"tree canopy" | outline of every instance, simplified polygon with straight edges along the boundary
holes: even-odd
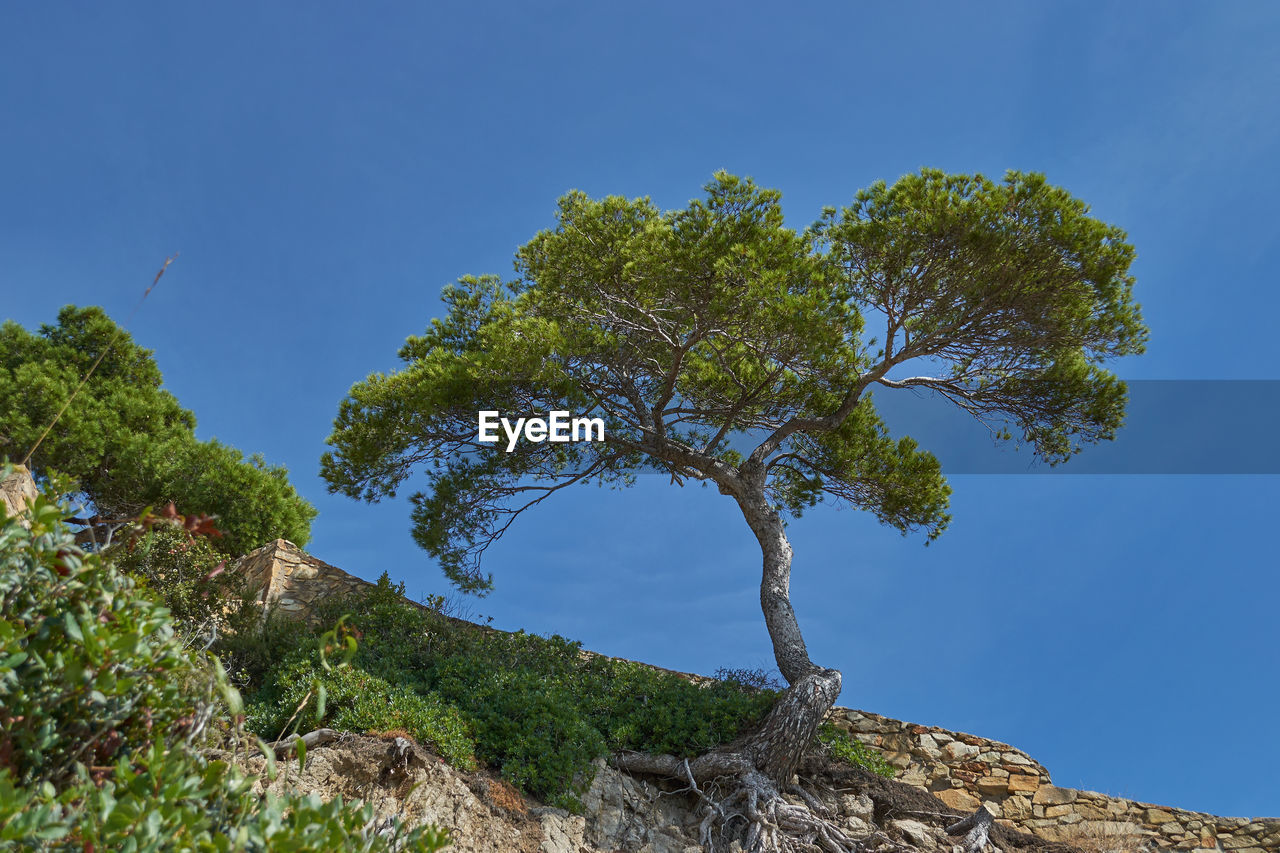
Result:
[[[57,325],[44,325],[34,335],[12,321],[0,326],[0,454],[18,462],[31,449],[106,348],[111,346],[85,385],[31,458],[35,472],[53,468],[74,479],[100,516],[120,519],[173,500],[182,512],[214,515],[224,536],[217,545],[231,555],[242,553],[279,536],[305,545],[316,510],[295,492],[283,467],[268,465],[259,454],[246,458],[239,450],[214,440],[201,442],[195,436],[196,419],[162,385],[162,376],[150,351],[135,344],[100,308],[67,306],[59,312]]]
[[[948,489],[936,460],[907,437],[891,438],[872,405],[873,388],[925,388],[1000,428],[1003,437],[1029,443],[1038,457],[1056,465],[1088,443],[1112,437],[1123,419],[1125,388],[1104,366],[1109,359],[1142,350],[1146,332],[1131,296],[1133,251],[1121,230],[1090,217],[1087,205],[1033,173],[1010,172],[1003,181],[927,170],[862,191],[843,209],[830,208],[803,233],[784,227],[779,193],[721,172],[686,209],[661,212],[648,200],[569,193],[560,200],[556,224],[517,251],[516,278],[466,277],[444,289],[448,313],[400,349],[403,369],[359,382],[341,407],[322,468],[331,490],[370,500],[392,495],[412,471],[425,469],[429,486],[413,496],[414,536],[463,590],[485,591],[492,579],[479,569],[479,556],[519,513],[566,485],[587,481],[622,483],[643,469],[714,482],[727,494],[739,493],[743,476],[757,479],[775,509],[794,516],[825,497],[871,511],[885,524],[934,536],[945,526]],[[477,441],[476,410],[495,409],[520,415],[562,410],[604,417],[606,441],[599,444],[522,444],[513,452]]]

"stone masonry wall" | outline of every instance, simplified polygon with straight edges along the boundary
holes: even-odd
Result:
[[[897,770],[897,780],[933,793],[949,807],[968,814],[983,804],[1006,826],[1055,841],[1072,841],[1085,837],[1130,839],[1146,847],[1231,853],[1278,853],[1280,849],[1280,818],[1226,818],[1053,786],[1048,770],[1025,753],[1005,743],[938,728],[900,721],[865,711],[835,707],[829,720],[862,742],[881,751]],[[242,557],[232,571],[242,573],[253,587],[259,587],[262,603],[276,602],[283,612],[304,618],[313,602],[328,596],[374,586],[311,556],[282,538]],[[682,674],[696,682],[708,679]]]
[[[950,807],[969,813],[982,803],[1005,825],[1051,840],[1070,841],[1084,837],[1132,837],[1154,848],[1245,853],[1275,853],[1280,850],[1280,818],[1226,818],[1054,786],[1046,769],[1023,752],[1007,744],[957,732],[899,721],[865,711],[835,708],[830,721],[864,743],[881,750],[897,769],[898,780],[930,791]]]
[[[361,589],[374,588],[373,584],[351,575],[308,554],[287,540],[278,539],[244,555],[233,567],[232,572],[241,576],[253,590],[258,590],[258,600],[265,605],[273,603],[286,614],[304,618],[316,601]]]

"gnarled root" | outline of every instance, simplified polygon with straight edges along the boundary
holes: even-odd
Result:
[[[702,818],[699,827],[699,841],[708,852],[727,849],[733,838],[738,838],[748,853],[814,853],[859,853],[868,848],[859,840],[850,837],[830,818],[817,798],[797,786],[789,788],[803,803],[789,802],[775,784],[742,757],[731,753],[711,753],[692,760],[680,760],[671,756],[625,753],[616,757],[619,768],[626,772],[662,776],[688,783],[687,790],[701,801]]]

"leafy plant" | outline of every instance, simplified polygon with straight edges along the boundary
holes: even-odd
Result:
[[[319,624],[328,624],[345,612],[362,638],[348,674],[320,677],[328,689],[331,725],[365,731],[377,728],[410,727],[394,720],[384,702],[411,708],[409,695],[459,710],[473,735],[475,756],[525,792],[574,811],[594,775],[593,761],[617,750],[664,750],[687,756],[734,739],[764,714],[777,693],[732,677],[700,687],[679,676],[637,664],[584,654],[580,644],[561,638],[492,631],[448,618],[441,613],[406,601],[403,584],[393,584],[384,573],[376,586],[352,596],[335,598],[317,608]],[[269,675],[263,690],[250,701],[252,726],[265,736],[274,736],[317,673],[298,650],[291,661]],[[355,714],[358,694],[372,698],[357,705],[369,714]],[[440,744],[438,733],[424,738]]]
[[[225,537],[217,545],[228,554],[240,554],[280,536],[305,545],[316,510],[295,492],[283,467],[269,466],[261,456],[245,457],[239,450],[214,440],[203,442],[194,437],[195,417],[162,387],[162,377],[150,351],[135,344],[100,308],[67,306],[59,312],[57,325],[45,325],[34,335],[12,321],[0,326],[0,452],[18,460],[39,444],[29,463],[39,475],[54,467],[70,477],[89,499],[98,516],[116,520],[136,516],[143,508],[174,501],[182,511],[216,515]],[[54,429],[46,429],[61,412]]]
[[[819,750],[832,759],[863,768],[886,778],[892,778],[896,775],[894,769],[881,753],[853,738],[846,732],[831,724],[823,724],[819,729],[816,739]]]
[[[372,809],[295,794],[263,801],[252,793],[253,780],[225,762],[207,760],[203,747],[243,743],[237,724],[241,699],[215,658],[183,648],[167,609],[147,595],[105,556],[80,550],[62,520],[68,510],[43,493],[31,507],[29,530],[15,519],[0,519],[0,847],[26,849],[164,851],[168,850],[249,851],[288,850],[435,851],[447,844],[447,834],[431,826],[412,830],[375,820]]]
[[[455,708],[447,705],[436,696],[418,694],[354,667],[338,666],[326,670],[311,660],[295,659],[272,673],[272,686],[249,703],[247,726],[264,737],[274,739],[290,726],[299,731],[307,731],[324,726],[350,731],[363,732],[400,729],[431,746],[454,766],[469,770],[475,768],[474,746],[465,721]],[[323,703],[309,700],[322,695]]]

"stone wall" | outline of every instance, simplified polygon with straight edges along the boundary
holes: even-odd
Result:
[[[32,500],[39,494],[31,475],[26,467],[18,465],[10,476],[0,481],[0,507],[6,517],[22,516],[26,512],[28,500]],[[26,521],[20,519],[20,523],[28,526]]]
[[[898,771],[896,780],[933,794],[949,807],[968,814],[983,803],[1007,828],[1028,832],[1049,841],[1094,841],[1089,846],[1100,849],[1141,847],[1239,853],[1278,853],[1280,849],[1280,819],[1225,818],[1053,786],[1048,770],[1025,753],[1004,743],[935,727],[903,722],[865,711],[835,707],[830,721],[864,743],[881,751]],[[259,589],[262,603],[276,602],[282,612],[304,618],[315,600],[374,586],[311,556],[282,538],[244,556],[233,569]],[[697,683],[710,679],[679,673]]]
[[[898,780],[930,791],[950,807],[969,813],[982,803],[1005,825],[1051,840],[1071,840],[1130,837],[1137,843],[1154,848],[1251,853],[1275,853],[1280,850],[1280,818],[1226,818],[1054,786],[1046,769],[1023,752],[1007,744],[962,733],[895,720],[865,711],[835,708],[830,721],[864,743],[880,750],[897,769]]]
[[[308,554],[286,539],[278,539],[251,552],[238,560],[231,571],[246,580],[250,589],[257,591],[259,601],[265,605],[274,603],[282,613],[305,619],[315,601],[364,589],[374,588],[373,584],[351,575]]]

